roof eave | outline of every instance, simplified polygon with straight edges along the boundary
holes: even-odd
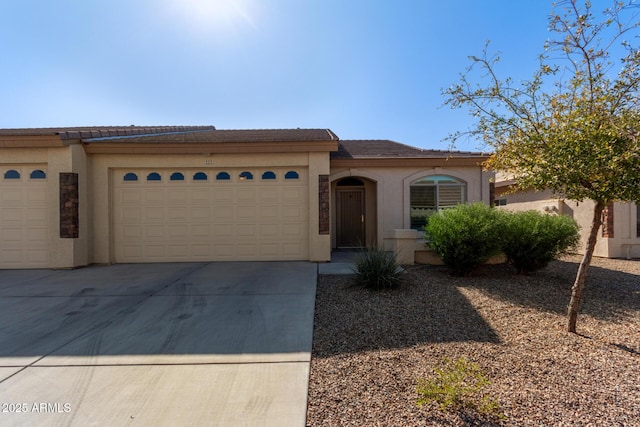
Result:
[[[260,153],[289,153],[312,152],[329,152],[337,150],[337,140],[328,141],[276,142],[255,142],[203,143],[148,143],[140,144],[107,142],[109,143],[93,142],[84,144],[85,151],[89,154],[237,154]]]
[[[63,147],[67,146],[73,143],[77,143],[79,141],[67,140],[63,140],[58,134],[53,134],[51,135],[23,136],[14,135],[10,136],[0,136],[0,148],[40,148]]]
[[[330,161],[331,167],[404,167],[409,166],[436,167],[445,165],[450,167],[461,166],[480,166],[489,156],[476,156],[472,157],[452,157],[430,158],[363,158],[341,159],[333,159]]]

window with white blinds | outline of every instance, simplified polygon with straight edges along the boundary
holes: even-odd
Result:
[[[411,229],[421,230],[426,223],[427,217],[441,209],[451,208],[466,201],[466,183],[456,178],[448,176],[428,176],[417,180],[412,183],[410,189],[410,205]]]

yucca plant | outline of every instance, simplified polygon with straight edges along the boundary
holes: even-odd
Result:
[[[403,271],[398,263],[394,254],[387,252],[383,249],[378,247],[372,247],[362,251],[356,256],[353,269],[355,274],[354,279],[355,284],[370,289],[377,290],[397,288],[403,283]]]

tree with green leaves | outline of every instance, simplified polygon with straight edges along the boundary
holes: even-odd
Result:
[[[468,130],[450,135],[452,143],[464,136],[480,138],[494,151],[486,166],[514,177],[518,188],[540,190],[551,189],[558,195],[577,201],[590,200],[595,201],[591,226],[584,254],[576,276],[568,309],[567,331],[575,333],[578,311],[606,205],[616,201],[640,202],[640,51],[638,47],[639,7],[633,0],[613,1],[611,7],[596,16],[590,1],[566,0],[555,4],[549,19],[549,29],[554,38],[547,41],[539,58],[539,65],[530,79],[516,82],[511,78],[501,79],[498,75],[499,56],[488,54],[488,42],[481,57],[471,56],[471,66],[462,74],[458,83],[443,91],[446,98],[445,104],[453,108],[468,108],[478,121]]]

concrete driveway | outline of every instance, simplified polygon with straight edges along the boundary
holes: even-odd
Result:
[[[95,266],[69,271],[35,270],[0,270],[0,425],[46,426],[50,425],[233,426],[301,426],[305,424],[307,393],[312,336],[317,264],[302,262],[177,263]]]

